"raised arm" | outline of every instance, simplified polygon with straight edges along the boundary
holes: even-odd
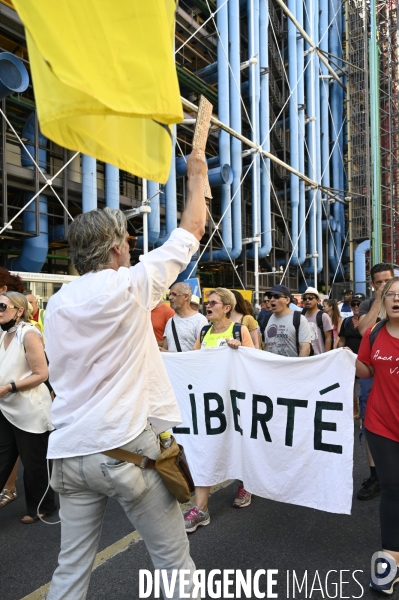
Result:
[[[365,332],[368,328],[376,323],[381,307],[381,300],[376,298],[371,307],[368,313],[360,316],[359,318],[358,329],[359,333],[363,336]]]
[[[204,160],[197,157],[197,151],[193,150],[187,161],[187,183],[188,191],[186,205],[181,218],[180,227],[190,232],[200,241],[205,232],[206,212],[206,206],[205,202],[203,181],[207,173],[207,166]]]

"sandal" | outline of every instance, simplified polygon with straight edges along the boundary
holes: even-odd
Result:
[[[23,524],[32,524],[39,521],[51,515],[55,512],[56,512],[57,508],[54,508],[54,509],[50,511],[47,513],[40,513],[40,515],[30,516],[31,515],[26,515],[20,519]]]
[[[0,508],[4,507],[5,506],[17,498],[17,492],[14,488],[14,490],[10,490],[6,488],[4,488],[1,493],[0,496]]]

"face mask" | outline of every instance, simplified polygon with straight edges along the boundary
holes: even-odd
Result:
[[[11,329],[11,328],[15,326],[16,322],[17,319],[15,318],[5,323],[1,324],[0,326],[3,331],[7,331]]]

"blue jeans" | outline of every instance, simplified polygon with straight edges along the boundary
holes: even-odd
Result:
[[[159,474],[154,469],[141,469],[133,464],[114,460],[98,452],[98,454],[53,460],[51,487],[60,494],[61,544],[59,564],[53,576],[47,600],[85,600],[92,569],[99,543],[102,521],[108,497],[112,497],[117,500],[134,526],[143,538],[156,569],[167,569],[170,578],[172,569],[196,570],[189,553],[189,545],[180,508],[176,500],[167,489]],[[134,440],[122,447],[127,450],[142,453],[154,459],[160,454],[158,439],[149,423],[144,431]],[[179,599],[179,578],[177,578],[173,599]],[[185,592],[190,591],[187,585]]]
[[[373,384],[374,378],[365,379],[359,378],[360,385],[359,406],[360,416],[363,422],[364,421],[367,402]]]

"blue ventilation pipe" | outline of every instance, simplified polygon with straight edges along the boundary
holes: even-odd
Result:
[[[297,83],[298,117],[299,128],[298,126],[298,156],[299,172],[305,174],[305,99],[304,76],[304,38],[298,34],[297,37]],[[306,214],[305,182],[300,178],[299,183],[298,229],[299,243],[299,256],[292,257],[300,264],[304,263],[306,259],[306,228],[305,224]],[[298,4],[296,16],[298,23],[303,27],[303,2],[298,0]]]
[[[356,247],[354,254],[354,260],[355,282],[355,293],[362,293],[366,295],[366,252],[370,250],[370,240],[365,240]]]
[[[306,58],[305,82],[306,92],[306,114],[308,118],[315,118],[316,114],[315,105],[315,96],[313,86],[312,64],[307,64],[312,61],[310,53]],[[310,121],[307,125],[306,137],[308,150],[308,175],[312,180],[316,180],[315,161],[316,150],[315,141],[313,134],[314,123]],[[310,206],[308,221],[308,248],[311,255],[315,254],[314,231],[314,213],[317,209],[314,199],[315,190],[311,189],[308,193],[308,206]],[[313,32],[313,12],[311,2],[306,0],[306,10],[305,29],[307,34],[312,38],[314,37]],[[305,273],[314,274],[313,262],[310,266],[305,269]],[[310,46],[306,43],[306,51],[311,50]]]
[[[330,136],[331,142],[334,146],[331,159],[332,167],[332,187],[336,189],[343,189],[340,187],[343,180],[340,173],[343,167],[340,155],[340,147],[338,137],[341,121],[342,123],[342,89],[337,82],[333,82],[330,89],[331,123]],[[340,5],[340,0],[332,0],[329,3],[329,14],[328,18],[331,25],[329,31],[329,51],[336,56],[341,56],[339,33],[337,26],[337,19],[340,19],[340,12],[337,11]],[[333,211],[337,227],[334,236],[335,247],[333,255],[329,251],[330,265],[334,273],[337,269],[341,254],[341,230],[342,226],[341,211],[341,204],[335,201]]]
[[[316,134],[316,163],[315,167],[317,184],[321,184],[321,142],[320,138],[321,134],[320,119],[320,89],[319,80],[320,70],[319,66],[320,60],[318,54],[314,52],[314,57],[313,61],[315,86],[314,90],[315,96],[315,114],[316,120],[315,124]],[[321,191],[319,188],[316,193],[316,206],[317,214],[316,225],[317,247],[317,272],[321,273],[323,266],[323,250],[322,227],[322,202]],[[313,30],[315,38],[314,41],[318,46],[319,38],[319,0],[313,0]]]
[[[254,15],[251,14],[251,1],[248,1],[247,6],[248,32],[248,54],[250,59],[252,56],[252,49],[254,45],[254,56],[258,57],[258,61],[254,69],[249,67],[249,90],[250,106],[255,106],[255,126],[252,120],[251,140],[259,145],[260,141],[259,107],[260,95],[260,76],[259,43],[259,0],[253,0],[253,7]],[[254,160],[256,167],[256,178],[252,176],[251,182],[252,202],[252,235],[254,236],[262,232],[261,225],[260,184],[260,155],[256,154]],[[247,251],[247,256],[254,259],[255,255],[254,243]],[[252,33],[251,20],[254,19],[254,40],[252,40]],[[253,88],[255,88],[255,97],[253,97]],[[256,220],[254,208],[256,203]],[[250,172],[254,173],[253,166]],[[252,82],[254,76],[254,86]]]
[[[288,18],[288,75],[290,92],[289,107],[290,150],[290,164],[295,170],[299,171],[298,138],[298,100],[297,77],[297,38],[298,32],[296,27],[292,21]],[[290,172],[290,183],[291,223],[291,231],[293,250],[293,255],[291,261],[294,266],[299,264],[298,232],[299,222],[299,177]],[[288,0],[288,8],[296,19],[296,8],[297,0]]]
[[[329,96],[329,79],[330,75],[326,66],[320,61],[321,78],[320,79],[320,120],[321,142],[321,171],[322,175],[321,182],[324,187],[330,188],[330,173],[329,154],[330,150],[329,143],[329,108],[328,104]],[[328,29],[329,25],[328,14],[328,4],[321,2],[320,7],[319,34],[320,36],[320,49],[326,53],[328,52]],[[336,228],[335,219],[330,214],[330,205],[326,202],[322,211],[323,226],[328,240],[328,246],[330,250],[330,238],[333,232]],[[326,227],[327,218],[331,228]]]
[[[30,233],[36,233],[36,204],[39,200],[40,222],[40,235],[27,238],[23,241],[22,251],[19,257],[10,259],[7,263],[7,268],[15,271],[34,272],[40,272],[46,260],[48,249],[48,209],[47,196],[41,194],[22,214],[22,226],[24,231]],[[29,116],[24,125],[22,131],[22,136],[32,143],[25,146],[38,163],[42,171],[46,172],[47,150],[39,149],[38,156],[38,160],[35,154],[35,133],[35,114],[33,111]],[[23,148],[21,152],[21,165],[32,170],[35,168],[31,159],[25,149]],[[25,192],[23,196],[23,201],[25,204],[34,197],[35,194],[31,192]],[[47,142],[47,138],[39,132],[39,146],[46,146]]]
[[[120,187],[119,176],[119,168],[107,163],[105,166],[105,196],[106,206],[113,209],[119,209],[120,205],[120,192],[119,185]]]
[[[269,0],[261,0],[260,5],[260,47],[259,51],[260,69],[260,142],[264,150],[270,152],[269,115],[269,68],[268,35],[269,15],[268,6]],[[271,189],[270,176],[270,160],[263,157],[260,162],[261,166],[260,179],[261,177],[261,245],[259,249],[259,258],[263,258],[269,254],[272,248],[272,235],[271,206],[270,193]]]
[[[176,137],[176,125],[173,125],[173,141],[171,167],[168,179],[164,187],[164,194],[159,198],[160,206],[165,205],[165,225],[161,225],[160,230],[160,235],[155,245],[158,247],[162,245],[169,237],[171,233],[177,226],[177,198],[176,175],[176,167],[177,161],[175,153]],[[187,171],[186,164],[182,156],[181,158],[185,167],[185,175]]]
[[[218,117],[220,121],[229,126],[230,126],[230,99],[228,58],[229,46],[228,13],[228,3],[223,0],[217,0],[217,25],[219,32],[217,44],[218,80]],[[221,184],[221,214],[224,215],[221,225],[222,229],[222,238],[229,254],[232,248],[231,197],[231,184]],[[230,135],[226,132],[220,129],[219,134],[219,157],[221,165],[226,164],[230,165]],[[214,260],[229,260],[228,256],[224,248],[214,253]]]
[[[90,156],[82,154],[82,213],[84,213],[97,209],[97,170],[96,159]]]

